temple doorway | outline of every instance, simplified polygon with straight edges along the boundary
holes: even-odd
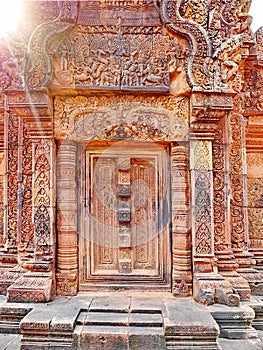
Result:
[[[118,141],[114,142],[100,143],[92,143],[80,149],[80,171],[78,175],[79,201],[80,214],[79,219],[79,289],[84,291],[98,289],[113,290],[124,289],[171,290],[171,273],[170,174],[170,167],[169,146],[148,142]]]

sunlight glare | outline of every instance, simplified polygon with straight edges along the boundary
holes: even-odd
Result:
[[[6,1],[1,1],[0,8],[0,37],[4,37],[5,36],[9,33],[15,30],[21,18],[23,5],[24,0],[8,0]]]

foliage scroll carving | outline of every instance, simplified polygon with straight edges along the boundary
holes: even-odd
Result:
[[[102,97],[89,97],[79,96],[75,98],[56,97],[55,102],[55,138],[60,139],[67,138],[73,140],[111,140],[118,139],[161,140],[165,141],[172,140],[187,140],[188,136],[188,116],[189,102],[188,98],[164,97],[145,97],[143,98],[130,96]]]

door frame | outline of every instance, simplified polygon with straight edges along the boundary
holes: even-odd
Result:
[[[79,182],[79,208],[78,212],[80,213],[79,228],[79,290],[83,291],[98,290],[135,289],[142,290],[142,289],[158,291],[171,291],[171,248],[172,244],[171,239],[171,201],[170,178],[170,152],[168,143],[159,144],[151,142],[125,141],[119,141],[115,142],[97,142],[89,143],[87,147],[83,146],[79,148],[79,156],[80,162],[79,164],[80,172],[78,180]],[[158,235],[158,252],[159,272],[157,276],[149,276],[133,277],[132,275],[122,276],[93,276],[90,270],[91,267],[89,262],[92,257],[87,255],[92,245],[85,236],[85,231],[88,224],[89,226],[87,211],[90,204],[89,191],[87,178],[90,174],[88,154],[98,155],[103,157],[132,155],[137,158],[151,158],[156,157],[157,162],[158,184],[163,177],[165,177],[165,192],[167,203],[167,209],[168,215],[165,219],[165,214],[162,207],[159,208],[161,219],[158,224],[164,223],[165,227]],[[163,222],[167,219],[167,223]],[[158,206],[163,204],[158,203]]]

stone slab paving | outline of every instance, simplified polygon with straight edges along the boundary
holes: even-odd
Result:
[[[220,338],[218,341],[219,344],[222,350],[261,350],[263,349],[263,345],[261,342],[253,340],[232,340]]]
[[[1,334],[0,337],[0,349],[3,350],[20,350],[20,342],[21,336],[17,334]]]

